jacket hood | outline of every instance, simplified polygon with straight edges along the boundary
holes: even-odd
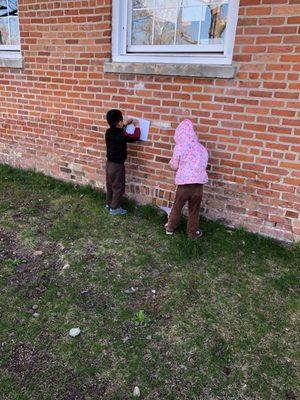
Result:
[[[192,122],[188,119],[184,119],[178,126],[175,131],[175,135],[174,137],[176,144],[190,144],[197,143],[198,141],[195,131],[194,131]]]

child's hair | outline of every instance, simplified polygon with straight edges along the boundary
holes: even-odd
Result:
[[[117,109],[110,109],[112,110],[108,111],[106,118],[107,118],[107,122],[110,127],[114,127],[121,121],[123,121],[123,116],[121,111]]]

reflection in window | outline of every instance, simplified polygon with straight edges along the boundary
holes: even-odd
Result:
[[[146,9],[141,10],[137,10],[133,11],[132,30],[132,44],[137,45],[152,45],[152,37],[153,15],[153,11]]]
[[[131,44],[136,45],[196,45],[223,44],[226,28],[228,9],[228,0],[132,0],[132,31]]]
[[[19,46],[19,33],[18,10],[18,4],[17,0],[0,0],[0,48],[4,46],[9,49],[13,46]]]

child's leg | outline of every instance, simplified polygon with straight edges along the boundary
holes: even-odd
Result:
[[[187,233],[189,237],[197,237],[196,231],[197,232],[198,231],[199,221],[200,209],[203,193],[203,185],[201,184],[194,184],[196,185],[192,185],[188,202],[188,207],[189,211],[187,229]]]
[[[169,216],[168,222],[166,226],[168,230],[172,231],[176,229],[179,226],[180,222],[182,209],[184,205],[188,199],[188,193],[187,186],[190,186],[188,185],[179,185],[176,192],[175,199],[172,209]]]
[[[120,164],[114,163],[114,171],[112,185],[112,198],[111,207],[112,209],[116,209],[120,207],[122,198],[125,192],[125,168],[124,164]]]
[[[106,165],[106,204],[110,206],[111,206],[112,199],[113,195],[112,188],[112,172],[111,163],[108,161]]]

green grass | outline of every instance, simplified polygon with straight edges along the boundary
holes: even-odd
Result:
[[[187,399],[292,399],[299,393],[298,379],[299,281],[300,246],[288,246],[239,230],[230,231],[219,223],[204,220],[200,224],[206,235],[199,241],[188,240],[184,233],[184,223],[174,238],[166,236],[163,229],[165,219],[150,206],[138,207],[127,201],[130,212],[126,217],[110,217],[104,207],[104,194],[86,187],[79,187],[56,181],[43,175],[0,166],[0,399],[6,400],[131,399],[134,387],[140,387],[142,399],[182,400]],[[73,339],[67,334],[72,327],[80,327],[81,335]]]

